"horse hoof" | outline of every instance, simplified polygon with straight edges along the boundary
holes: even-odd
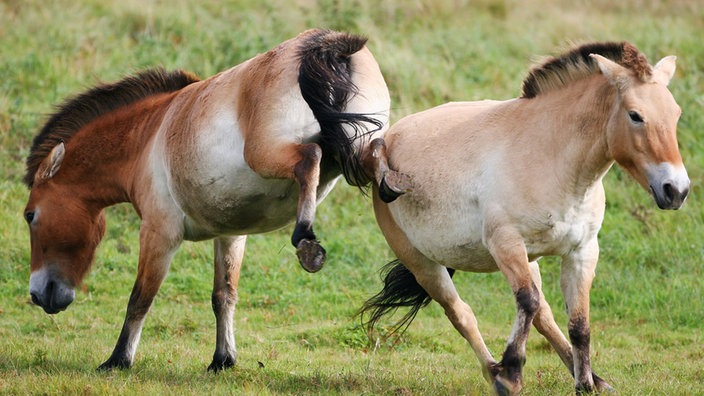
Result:
[[[592,371],[592,377],[594,384],[594,388],[600,393],[615,393],[615,391],[613,387],[600,377],[594,373]]]
[[[520,390],[521,390],[522,386],[520,382],[514,384],[510,382],[506,379],[499,376],[497,376],[493,384],[495,393],[500,396],[508,396],[515,395],[519,394]]]
[[[323,266],[326,258],[326,251],[316,240],[304,239],[298,243],[296,252],[299,262],[303,268],[305,270],[310,273],[318,272]]]
[[[508,388],[504,386],[505,385],[498,380],[494,382],[494,390],[497,396],[508,396],[512,395]]]
[[[412,190],[412,182],[410,176],[400,172],[389,170],[382,179],[379,190],[379,195],[381,200],[386,203],[390,203],[400,196]]]
[[[112,357],[99,366],[96,370],[99,371],[110,371],[114,369],[126,369],[130,368],[131,364],[132,363],[125,359],[113,359]]]
[[[236,360],[232,357],[228,355],[228,356],[223,359],[218,359],[214,358],[211,364],[209,366],[207,371],[217,373],[223,370],[234,366]]]

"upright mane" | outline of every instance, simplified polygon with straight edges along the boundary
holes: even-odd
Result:
[[[549,59],[545,62],[530,71],[522,86],[522,98],[532,98],[549,91],[561,88],[574,81],[599,72],[597,63],[588,55],[595,54],[603,56],[633,71],[637,77],[645,82],[652,74],[652,69],[645,56],[634,46],[627,42],[616,43],[612,42],[586,44],[575,48],[563,55]]]
[[[39,166],[55,146],[61,142],[68,142],[74,134],[91,121],[115,110],[155,94],[177,91],[190,84],[199,81],[197,77],[187,72],[180,70],[169,72],[160,67],[141,72],[134,76],[127,77],[116,83],[99,85],[66,101],[51,115],[39,134],[35,137],[29,154],[26,161],[27,171],[23,180],[30,189]]]

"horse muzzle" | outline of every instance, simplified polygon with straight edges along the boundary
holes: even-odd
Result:
[[[662,163],[660,164],[648,167],[647,174],[649,185],[655,201],[660,209],[668,209],[677,210],[683,205],[689,193],[690,183],[686,170],[683,166],[675,167],[668,163]]]
[[[73,287],[69,286],[66,282],[55,276],[48,270],[44,268],[32,273],[30,277],[30,294],[33,303],[43,308],[46,313],[50,314],[54,314],[64,310],[72,303],[75,297],[75,292]]]

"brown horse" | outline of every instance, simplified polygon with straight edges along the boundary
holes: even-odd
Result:
[[[675,57],[665,57],[652,68],[638,49],[627,43],[598,43],[581,46],[532,70],[523,84],[523,96],[514,100],[451,103],[409,116],[396,123],[385,135],[389,166],[413,179],[413,189],[390,204],[383,203],[375,191],[374,206],[379,226],[399,260],[387,265],[384,289],[365,304],[361,311],[371,328],[384,315],[404,306],[412,308],[395,329],[408,325],[421,307],[436,299],[454,326],[469,343],[481,363],[485,377],[499,394],[513,394],[521,390],[526,341],[531,323],[547,338],[574,377],[577,391],[603,391],[611,386],[592,372],[590,358],[589,294],[598,258],[597,234],[603,220],[605,201],[602,179],[615,160],[652,194],[661,209],[678,209],[686,199],[690,183],[677,146],[676,129],[681,110],[666,87],[675,71]],[[478,272],[502,271],[513,291],[517,308],[515,323],[501,361],[496,362],[484,343],[471,308],[460,299],[451,279],[455,270]],[[562,257],[561,285],[569,317],[568,340],[558,327],[541,290],[541,279],[537,260],[548,254]]]
[[[111,85],[98,86],[66,102],[47,122],[30,149],[25,180],[31,191],[24,215],[31,233],[30,297],[48,313],[63,311],[74,299],[74,289],[86,275],[105,230],[104,208],[120,202],[131,202],[141,219],[138,273],[127,309],[125,321],[114,351],[100,369],[131,366],[146,315],[170,265],[171,258],[183,240],[215,239],[215,270],[212,303],[217,323],[216,349],[209,369],[216,371],[235,364],[236,354],[233,321],[240,270],[247,234],[268,232],[296,221],[292,239],[302,266],[310,272],[319,270],[326,257],[316,238],[312,228],[316,206],[329,192],[342,173],[351,185],[363,186],[371,182],[359,162],[371,139],[380,136],[387,130],[390,101],[386,84],[364,38],[325,30],[312,30],[202,82],[185,72],[148,71]]]

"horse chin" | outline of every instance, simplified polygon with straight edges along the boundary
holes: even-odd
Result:
[[[30,276],[30,293],[32,301],[35,305],[42,307],[45,312],[49,314],[55,314],[64,310],[72,303],[75,298],[75,290],[63,281],[52,278],[47,270],[41,270],[34,273]]]

